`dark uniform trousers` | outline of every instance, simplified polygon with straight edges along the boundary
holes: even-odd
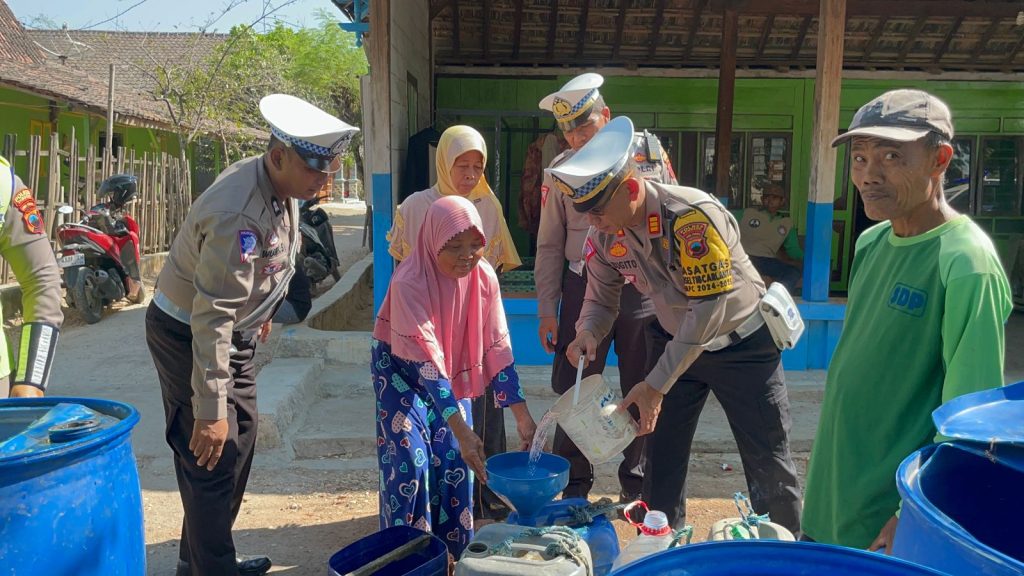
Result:
[[[791,418],[780,353],[765,325],[751,336],[719,351],[702,353],[664,397],[660,415],[653,433],[648,436],[643,498],[652,509],[664,511],[673,527],[681,529],[686,523],[685,493],[687,472],[693,437],[709,391],[713,392],[723,408],[735,438],[743,466],[752,506],[758,514],[768,513],[771,520],[798,534],[801,505],[801,493],[797,472],[788,447]],[[649,367],[653,368],[671,336],[655,321],[648,331],[651,347]]]
[[[620,312],[610,333],[600,342],[595,359],[583,372],[583,377],[603,372],[608,354],[613,342],[619,360],[620,386],[623,397],[638,383],[646,378],[647,350],[646,333],[648,325],[656,321],[652,303],[646,299],[630,284],[623,286],[620,302]],[[552,371],[552,389],[560,395],[571,389],[575,383],[577,369],[570,363],[566,353],[568,346],[576,337],[576,325],[584,301],[587,279],[567,269],[563,275],[561,304],[558,325],[558,340]],[[553,443],[553,452],[570,460],[570,476],[568,485],[563,493],[563,498],[587,497],[594,483],[594,467],[561,428],[557,426]],[[639,496],[643,487],[644,452],[645,438],[639,437],[623,450],[624,459],[617,470],[622,497],[631,500]]]
[[[257,338],[243,339],[239,333],[233,334],[232,345],[238,352],[231,355],[230,363],[233,385],[228,388],[227,402],[229,433],[221,458],[213,471],[198,466],[189,446],[194,424],[191,379],[193,361],[191,328],[167,314],[154,304],[150,304],[146,318],[146,338],[160,382],[166,421],[165,437],[174,454],[174,464],[184,512],[179,559],[188,565],[193,576],[237,574],[236,553],[231,533],[233,523],[240,509],[254,453],[258,416],[256,398],[254,355]]]
[[[472,400],[473,430],[483,441],[485,455],[488,457],[506,452],[507,448],[504,411],[495,401],[493,390],[489,385],[484,394]],[[474,477],[474,489],[473,493],[474,509],[474,518],[500,521],[505,519],[510,511],[505,503],[485,485],[481,484],[478,478]]]

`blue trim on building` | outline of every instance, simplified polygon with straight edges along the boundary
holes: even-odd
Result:
[[[833,202],[808,202],[807,223],[804,265],[804,278],[802,294],[804,300],[810,302],[824,302],[828,300],[831,271],[833,206]]]
[[[374,270],[373,275],[374,311],[379,310],[387,291],[394,268],[394,261],[388,250],[389,246],[385,235],[391,228],[395,209],[392,188],[392,175],[388,173],[373,173],[372,177],[373,235],[373,262]]]

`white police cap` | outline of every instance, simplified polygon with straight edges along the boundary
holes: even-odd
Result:
[[[576,211],[586,212],[599,206],[606,200],[628,174],[634,139],[634,127],[632,122],[627,116],[620,116],[610,121],[584,146],[567,160],[555,167],[546,169],[558,190],[572,200]]]
[[[261,99],[259,106],[261,113],[271,127],[271,132],[275,137],[294,149],[309,166],[320,171],[330,173],[337,172],[340,167],[339,155],[345,151],[352,138],[359,130],[304,100],[287,94],[271,94]]]
[[[552,112],[560,129],[567,132],[588,121],[593,111],[593,107],[600,95],[598,89],[603,84],[604,78],[598,73],[584,73],[567,82],[560,90],[545,97],[539,103],[540,108]]]

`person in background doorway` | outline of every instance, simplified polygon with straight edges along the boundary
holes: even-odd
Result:
[[[554,353],[551,381],[552,389],[559,394],[567,392],[575,384],[576,370],[565,356],[566,346],[576,338],[576,327],[587,286],[586,256],[591,247],[587,243],[590,226],[586,215],[573,209],[573,201],[557,190],[551,176],[545,172],[541,189],[541,217],[537,243],[535,279],[538,298],[539,336],[541,344],[547,352]],[[647,356],[646,330],[654,318],[653,303],[628,282],[622,289],[617,318],[613,327],[601,342],[595,359],[585,369],[584,376],[602,373],[613,342],[619,364],[620,388],[624,396],[643,379]],[[549,168],[556,167],[570,158],[610,121],[611,112],[599,91],[604,79],[597,73],[586,73],[572,79],[558,91],[548,95],[539,104],[540,108],[550,111],[571,148],[553,159]],[[562,497],[587,497],[594,483],[594,467],[559,426],[553,440],[553,451],[571,462],[569,483]],[[646,131],[635,134],[637,172],[647,179],[668,184],[676,184],[670,163],[656,137]],[[644,438],[637,438],[623,451],[624,459],[618,470],[620,501],[631,502],[639,498],[642,489]]]
[[[288,289],[284,300],[273,316],[273,323],[294,324],[304,322],[312,306],[311,284],[301,265],[296,265],[294,274],[289,282]]]
[[[499,202],[487,182],[484,173],[487,157],[486,143],[480,133],[469,126],[455,125],[442,132],[436,156],[437,183],[430,188],[415,193],[398,206],[393,226],[387,237],[390,243],[389,253],[400,261],[404,261],[414,249],[425,214],[432,204],[442,197],[459,196],[466,198],[477,208],[488,243],[484,250],[484,258],[499,273],[513,269],[522,264],[513,242]],[[493,390],[488,389],[487,393],[473,400],[474,430],[483,440],[487,456],[506,452],[505,414],[493,397]],[[483,519],[502,519],[510,512],[503,502],[486,487],[477,484],[476,517]]]
[[[472,486],[475,476],[486,484],[484,443],[472,427],[471,399],[481,397],[488,388],[502,407],[509,407],[516,418],[520,450],[529,448],[536,426],[528,410],[513,360],[511,344],[496,274],[482,258],[487,242],[479,214],[468,200],[454,194],[437,200],[428,208],[411,254],[396,270],[379,311],[373,333],[371,369],[376,400],[377,441],[380,472],[380,527],[407,525],[438,534],[456,560],[472,539],[474,527]]]
[[[15,397],[42,397],[46,391],[53,362],[59,334],[64,319],[61,307],[62,294],[60,272],[51,247],[41,215],[31,191],[22,182],[7,159],[0,157],[0,255],[11,267],[21,289],[23,323],[18,347],[19,361],[14,367],[6,341],[0,342],[0,398]]]
[[[792,218],[779,212],[786,203],[786,195],[781,186],[770,182],[762,190],[761,206],[748,208],[734,213],[740,228],[740,236],[741,242],[751,261],[768,286],[774,281],[782,283],[791,294],[798,294],[802,279],[801,274],[803,254]]]
[[[890,552],[898,520],[900,499],[894,478],[899,464],[911,453],[938,439],[931,415],[934,409],[957,396],[1003,385],[1004,326],[1012,309],[1009,284],[991,240],[971,219],[948,206],[943,189],[943,176],[953,156],[953,121],[948,107],[940,99],[920,90],[893,90],[860,107],[846,133],[833,140],[833,147],[849,142],[850,174],[870,218],[881,223],[865,231],[856,242],[844,326],[828,371],[820,419],[809,464],[803,516],[804,538],[821,542]]]

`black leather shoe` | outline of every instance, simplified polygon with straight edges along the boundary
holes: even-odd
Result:
[[[246,555],[238,554],[236,557],[237,568],[240,576],[262,576],[267,573],[272,566],[272,562],[270,558],[263,555]],[[189,563],[179,560],[177,565],[176,576],[190,576]]]

